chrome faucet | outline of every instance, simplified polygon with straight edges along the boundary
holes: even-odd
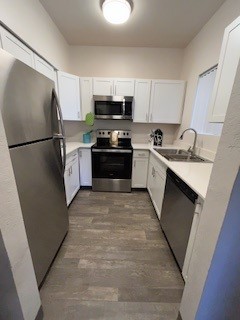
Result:
[[[196,130],[192,128],[187,128],[189,129],[184,130],[179,139],[182,140],[183,140],[183,135],[184,137],[185,132],[190,130],[194,132],[195,134],[193,145],[192,147],[190,146],[188,150],[188,152],[194,155],[195,153],[196,155],[196,146],[197,136],[197,132]]]

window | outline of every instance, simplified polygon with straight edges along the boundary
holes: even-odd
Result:
[[[221,134],[223,123],[210,123],[208,120],[209,103],[210,103],[212,93],[217,70],[217,65],[199,76],[198,85],[196,94],[194,107],[191,126],[200,134],[221,136]]]

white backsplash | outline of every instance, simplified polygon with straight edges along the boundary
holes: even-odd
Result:
[[[132,132],[132,143],[147,143],[149,138],[150,130],[160,128],[163,133],[163,144],[173,144],[179,125],[157,124],[138,123],[134,123],[130,121],[124,120],[96,120],[94,126],[92,127],[86,125],[85,122],[73,121],[64,121],[66,136],[68,142],[78,142],[78,141],[82,142],[82,137],[83,133],[93,130],[94,131],[98,129],[108,129],[131,130]],[[93,140],[95,140],[95,135],[93,132]]]

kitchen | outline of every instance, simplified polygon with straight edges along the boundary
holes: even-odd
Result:
[[[57,84],[55,104],[57,108],[59,98],[64,121],[60,134],[66,133],[66,159],[65,182],[69,207],[70,223],[69,232],[54,263],[77,263],[78,267],[65,266],[58,275],[59,267],[53,265],[41,290],[47,289],[42,303],[46,319],[60,318],[59,312],[65,308],[69,311],[69,318],[80,317],[87,319],[97,317],[101,319],[124,319],[129,311],[134,319],[143,314],[144,319],[164,318],[175,319],[180,308],[182,319],[193,319],[201,310],[201,303],[204,299],[203,289],[211,263],[223,219],[214,224],[215,232],[209,230],[212,223],[207,223],[208,194],[216,191],[220,209],[224,210],[223,200],[228,203],[236,173],[229,174],[237,157],[229,157],[228,167],[222,163],[218,176],[224,180],[224,196],[219,197],[220,182],[213,188],[211,181],[214,177],[211,167],[217,167],[216,155],[230,137],[232,126],[228,127],[229,134],[220,138],[224,116],[216,118],[217,110],[213,109],[223,101],[221,112],[227,109],[239,57],[231,56],[235,68],[234,75],[226,74],[223,51],[233,52],[232,42],[229,48],[223,40],[224,32],[229,35],[239,23],[239,1],[219,1],[218,6],[206,6],[201,23],[201,28],[195,29],[195,37],[189,38],[187,43],[179,45],[167,36],[153,47],[148,41],[148,37],[132,38],[129,46],[130,37],[109,38],[97,36],[87,39],[82,36],[82,45],[77,45],[76,34],[69,31],[64,23],[72,25],[68,19],[60,19],[62,13],[67,11],[63,3],[57,11],[53,0],[37,2],[23,1],[22,5],[1,3],[1,46],[13,55],[13,43],[24,50],[25,63],[31,65],[40,72],[45,72]],[[121,285],[114,287],[108,280],[99,282],[103,292],[99,292],[98,284],[79,283],[76,295],[61,297],[57,289],[61,290],[57,284],[65,274],[67,281],[74,282],[74,270],[78,282],[84,277],[83,266],[90,269],[90,275],[95,279],[94,273],[101,272],[101,264],[91,268],[91,255],[104,256],[102,252],[97,251],[97,234],[103,234],[98,242],[109,240],[108,248],[118,247],[114,242],[128,239],[132,229],[132,242],[144,243],[143,228],[149,242],[162,241],[169,251],[172,268],[180,267],[169,281],[174,285],[174,276],[177,297],[171,301],[164,296],[168,291],[161,288],[153,274],[161,275],[161,257],[157,254],[150,261],[159,264],[159,271],[149,272],[148,281],[156,281],[156,287],[149,283],[140,287],[148,291],[132,299],[120,300]],[[92,192],[92,147],[96,140],[108,141],[113,130],[119,131],[112,142],[125,142],[131,134],[132,161],[128,167],[132,167],[131,185],[133,193]],[[18,227],[14,233],[19,235],[19,243],[11,242],[14,230],[3,216],[1,230],[24,319],[34,319],[41,305],[23,223],[20,206],[14,218],[19,220],[10,224]],[[188,186],[198,198],[188,228],[188,240],[183,262],[174,249],[174,240],[165,233],[173,253],[169,249],[160,227],[162,214],[165,210],[164,197],[165,185],[169,172],[181,179],[183,189]],[[108,120],[98,119],[85,123],[86,114],[95,113],[94,96],[105,96],[121,95],[133,97],[132,110],[133,120]],[[215,162],[202,163],[168,161],[170,149],[186,150],[193,147],[194,133],[189,130],[179,139],[182,133],[193,125],[198,131],[196,153],[199,157]],[[198,106],[205,103],[195,95],[207,84],[219,101],[213,103],[212,126],[200,121],[202,114]],[[83,7],[90,16],[96,11],[103,27],[108,28],[109,36],[113,26],[105,23],[97,0],[93,7],[86,1]],[[149,143],[150,133],[158,128],[163,132],[163,155],[159,154],[160,147],[153,145],[153,140]],[[1,198],[1,203],[11,204],[19,202],[15,185],[11,195]],[[126,254],[126,250],[117,254],[110,251],[104,260],[122,261],[119,256]],[[88,252],[81,251],[84,242],[93,242],[96,251]],[[116,219],[119,214],[126,218],[125,225],[121,220],[111,221],[112,204],[117,210],[112,217]],[[93,130],[91,144],[83,143],[83,134]],[[106,229],[101,232],[96,229],[89,231],[92,217],[98,229],[102,223]],[[212,232],[211,245],[199,247],[200,238],[206,241]],[[13,174],[10,161],[9,168],[4,172],[3,182]],[[132,274],[133,290],[143,279]],[[126,26],[140,14],[135,3],[132,16]],[[75,24],[79,13],[72,7],[70,13]],[[168,108],[159,110],[159,99],[167,101]],[[181,272],[186,284],[181,302],[182,283]],[[109,225],[115,226],[115,237],[108,229]],[[133,213],[132,222],[125,216],[128,212]],[[11,159],[2,152],[4,163]],[[87,22],[82,13],[82,22],[87,29]],[[68,45],[56,25],[72,45]],[[184,229],[175,227],[173,235]],[[221,90],[213,86],[215,78]],[[8,191],[1,187],[1,196]],[[138,210],[141,216],[138,221],[136,215]],[[137,226],[129,228],[135,220]],[[117,269],[121,278],[121,265]],[[78,246],[79,251],[74,253],[74,247]],[[228,169],[228,177],[222,174]],[[196,275],[196,263],[200,273]],[[35,21],[32,26],[28,17]],[[18,10],[18,19],[13,18]],[[233,120],[238,121],[236,112]],[[29,253],[24,255],[23,247]],[[141,311],[136,309],[142,303]],[[108,255],[116,257],[108,260]],[[31,292],[31,302],[27,303]],[[224,161],[220,155],[217,160]],[[39,34],[40,27],[44,33]],[[97,164],[102,162],[98,157]],[[47,306],[46,299],[51,301]],[[138,270],[130,267],[133,272]],[[229,76],[228,81],[222,81]],[[156,299],[161,294],[163,298]],[[235,140],[230,145],[239,141]],[[147,255],[147,250],[142,251]]]

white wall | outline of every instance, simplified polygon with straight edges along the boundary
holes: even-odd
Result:
[[[190,127],[193,108],[199,75],[211,67],[218,63],[222,41],[225,28],[235,19],[240,15],[240,0],[227,0],[214,15],[185,49],[181,77],[188,82],[182,124],[180,128],[180,132],[189,127]],[[198,140],[198,146],[216,152],[219,140],[220,139],[213,136],[201,136]],[[191,144],[193,139],[192,134],[189,134],[184,137],[184,141]]]
[[[38,0],[0,0],[0,20],[45,58],[56,67],[67,71],[69,62],[68,51],[68,45],[56,26]]]
[[[240,163],[240,114],[239,110],[240,102],[240,62],[238,69],[223,129],[211,176],[208,190],[201,215],[189,268],[188,277],[184,290],[183,297],[180,308],[183,320],[203,319],[200,317],[195,318],[199,303],[217,243],[218,239],[228,207],[231,194],[239,169]],[[228,277],[228,272],[227,268],[225,276]],[[208,316],[203,318],[209,320]],[[223,286],[221,289],[224,290]]]
[[[183,53],[182,49],[149,48],[118,47],[70,46],[70,71],[78,76],[115,77],[154,78],[179,79],[182,65]]]
[[[23,314],[25,320],[33,320],[36,316],[41,304],[36,280],[31,257],[27,239],[19,200],[13,171],[8,148],[1,114],[0,115],[0,182],[0,228],[10,263],[16,288]]]

